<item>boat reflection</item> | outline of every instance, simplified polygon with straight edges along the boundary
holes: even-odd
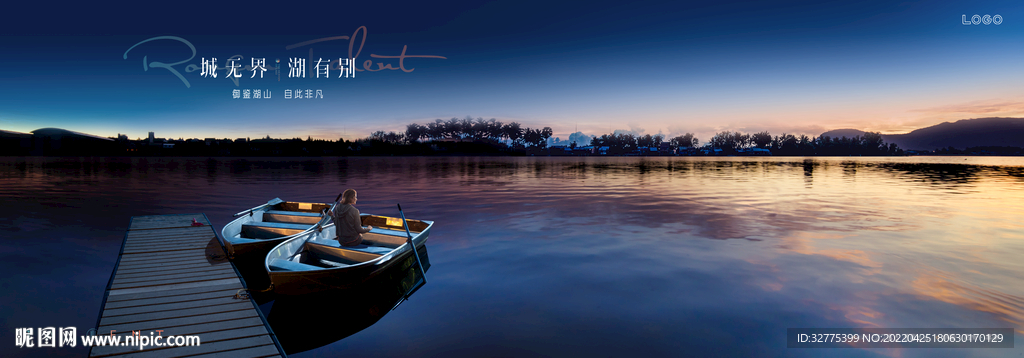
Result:
[[[395,265],[374,278],[348,289],[294,296],[263,295],[262,300],[257,296],[257,302],[271,299],[269,311],[264,309],[267,320],[287,354],[293,354],[321,347],[340,340],[359,332],[377,322],[389,312],[395,309],[425,283],[423,274],[413,259],[410,264]],[[428,271],[430,266],[425,246],[420,254],[424,271]]]

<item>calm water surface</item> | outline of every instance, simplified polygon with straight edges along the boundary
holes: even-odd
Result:
[[[81,332],[95,324],[102,296],[131,216],[205,212],[219,231],[232,214],[275,197],[298,201],[330,201],[345,187],[359,190],[361,212],[396,216],[395,202],[401,202],[408,217],[437,221],[428,244],[432,265],[426,286],[402,306],[368,328],[333,343],[293,356],[762,356],[1021,357],[1024,347],[1024,158],[906,158],[296,158],[0,158],[0,223],[4,329],[11,337],[16,327],[77,326]],[[1015,349],[786,349],[786,327],[974,328],[1015,327]],[[8,342],[0,350],[5,356],[56,355],[82,356],[83,348],[18,349]],[[332,309],[332,302],[316,302],[317,309]]]

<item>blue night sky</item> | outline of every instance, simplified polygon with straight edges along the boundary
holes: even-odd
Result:
[[[136,139],[154,130],[157,137],[271,137],[358,138],[377,130],[404,131],[405,124],[468,116],[519,122],[528,127],[550,126],[563,139],[577,127],[586,134],[605,134],[617,129],[673,135],[691,131],[704,141],[719,130],[761,131],[817,135],[826,130],[848,128],[898,133],[951,120],[997,116],[1024,116],[1024,12],[1019,1],[845,2],[556,2],[496,1],[432,5],[420,2],[406,4],[323,6],[312,2],[259,6],[240,3],[231,7],[180,2],[157,7],[136,5],[102,8],[78,4],[55,11],[46,7],[19,9],[17,19],[0,24],[0,129],[26,132],[50,126],[109,137],[122,132]],[[279,82],[272,70],[252,80],[246,70],[237,86],[220,72],[216,80],[185,71],[186,64],[201,65],[200,58],[216,57],[221,67],[229,56],[267,58],[267,64],[290,57],[337,58],[347,55],[348,40],[323,42],[288,50],[285,46],[320,38],[351,35],[360,25],[367,27],[366,43],[356,62],[360,64],[374,55],[396,56],[408,45],[407,55],[433,55],[447,58],[408,58],[404,66],[415,71],[358,72],[356,77],[317,79],[310,63],[305,78],[288,78],[286,67]],[[155,36],[178,36],[196,46],[196,58],[175,67],[190,83],[190,88],[165,68],[143,69],[143,55],[150,61],[175,62],[191,57],[191,50],[181,42],[162,40],[140,45],[121,58],[132,45]],[[324,99],[284,100],[285,89],[322,89]],[[1001,25],[963,25],[961,15],[1001,15]],[[272,99],[232,99],[232,89],[271,90]],[[397,66],[396,59],[371,59]]]

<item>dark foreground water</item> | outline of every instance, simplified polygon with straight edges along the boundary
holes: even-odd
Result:
[[[9,340],[0,345],[2,356],[84,355],[84,348],[14,348],[15,327],[77,326],[80,332],[95,324],[100,302],[131,216],[205,211],[218,231],[234,213],[276,197],[298,201],[329,201],[346,188],[358,189],[361,212],[396,216],[395,202],[401,202],[408,217],[437,221],[428,243],[431,262],[427,285],[402,306],[356,334],[339,328],[340,340],[293,356],[403,357],[506,356],[751,356],[1021,357],[1024,348],[1024,158],[934,158],[386,158],[270,159],[122,158],[0,158],[0,217],[3,327]],[[967,328],[1014,327],[1017,349],[786,349],[786,329],[802,327]],[[305,319],[319,320],[318,310],[343,309],[330,300],[310,303]]]

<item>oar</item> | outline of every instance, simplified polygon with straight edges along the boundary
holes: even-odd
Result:
[[[420,260],[417,250],[412,240],[411,232],[409,228],[408,223],[401,208],[400,204],[397,204],[398,208],[400,212],[403,222],[404,227],[407,233],[407,242],[412,248],[414,254],[416,258],[417,263],[423,276],[423,280],[425,284],[425,271]]]
[[[401,208],[400,204],[398,204],[398,209],[402,218],[403,225],[407,233],[407,244],[411,247],[421,274],[421,280],[418,285],[414,284],[414,287],[405,294],[400,302],[393,307],[392,310],[396,309],[400,304],[406,300],[417,290],[425,284],[425,271],[420,260],[416,247],[412,239],[411,232],[409,228],[408,223]]]
[[[262,209],[264,207],[271,205],[275,205],[284,201],[279,198],[274,198],[276,199],[271,200],[266,203],[250,209],[234,214],[233,217],[236,217],[241,216],[247,214],[252,215],[252,212],[256,210]]]
[[[333,211],[333,210],[336,206],[341,198],[343,194],[343,193],[337,196],[335,201],[333,202],[331,206],[330,206],[321,213],[321,219],[319,220],[317,224],[318,232],[320,232],[324,223],[324,219],[328,217],[331,217],[326,213]]]
[[[316,226],[318,235],[322,231],[322,227],[324,223],[325,219],[331,216],[326,214],[333,210],[342,196],[342,194],[339,194],[334,203],[328,208],[321,212],[321,219],[317,222]],[[297,251],[285,260],[290,261],[300,254],[303,251],[300,247]],[[311,238],[313,233],[308,234],[303,242],[303,246]]]

